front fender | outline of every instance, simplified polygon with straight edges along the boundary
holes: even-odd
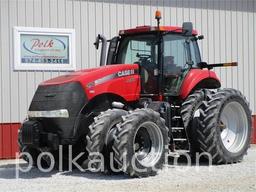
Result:
[[[186,76],[183,82],[180,90],[180,94],[179,94],[182,99],[184,99],[196,88],[218,88],[221,86],[220,81],[215,72],[209,70],[195,69],[191,69]]]

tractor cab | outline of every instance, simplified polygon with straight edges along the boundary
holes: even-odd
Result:
[[[119,35],[110,40],[109,50],[107,56],[107,65],[120,64],[135,64],[139,65],[139,71],[141,78],[141,96],[153,96],[161,94],[159,93],[169,96],[179,96],[181,85],[186,75],[191,68],[198,68],[197,64],[201,62],[201,58],[197,42],[198,39],[202,39],[204,37],[202,36],[197,37],[197,31],[193,30],[192,23],[184,23],[182,27],[168,26],[158,26],[154,27],[150,26],[140,26],[135,28],[124,30],[120,30]]]
[[[121,36],[114,63],[131,64],[131,63],[138,64],[140,68],[142,91],[141,89],[142,94],[157,94],[160,92],[173,96],[177,96],[178,94],[183,80],[190,68],[197,68],[197,63],[201,63],[201,59],[196,38],[196,31],[188,35],[184,32],[183,28],[175,27],[154,27],[144,26],[119,32]]]

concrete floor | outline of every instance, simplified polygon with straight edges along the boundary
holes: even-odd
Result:
[[[162,191],[160,192],[169,191],[212,191],[228,191],[232,192],[237,191],[252,191],[256,192],[256,145],[253,145],[249,150],[247,155],[241,163],[229,165],[224,165],[208,167],[204,165],[198,166],[193,165],[188,167],[183,165],[175,166],[171,164],[167,165],[157,176],[146,178],[130,178],[122,174],[112,176],[87,172],[83,173],[76,170],[72,172],[61,172],[53,171],[49,173],[43,173],[34,167],[29,173],[19,173],[19,179],[15,178],[16,170],[15,172],[16,160],[4,160],[0,161],[0,191],[6,192],[10,191],[29,192],[31,191],[50,192],[95,191],[103,192],[108,191],[114,192],[131,191]],[[26,163],[21,160],[18,166],[26,167]]]

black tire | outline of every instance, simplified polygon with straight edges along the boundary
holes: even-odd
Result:
[[[58,150],[50,152],[53,154],[55,161],[55,169],[59,170],[60,171],[66,171],[72,169],[77,169],[78,167],[73,164],[70,166],[71,161],[78,156],[79,156],[79,159],[76,160],[76,163],[82,168],[83,168],[83,164],[86,159],[87,159],[88,155],[88,153],[86,149],[86,142],[85,135],[78,140],[76,144],[72,145],[62,145],[62,153],[60,157],[60,154],[61,150],[59,147]],[[72,150],[72,154],[70,154],[69,149],[70,146]],[[62,159],[59,158],[62,156]],[[62,161],[61,165],[60,162],[60,161]]]
[[[34,148],[33,148],[26,146],[22,145],[19,141],[20,148],[20,152],[24,152],[30,154],[31,158],[32,156],[32,162],[33,160],[32,165],[37,168],[38,168],[37,160],[40,153],[40,151]],[[48,161],[45,161],[42,157],[41,160],[41,164],[42,168],[49,168],[49,166],[47,162]],[[21,158],[24,160],[29,163],[29,159],[26,155],[22,155]]]
[[[161,169],[165,162],[165,158],[168,152],[169,137],[168,136],[168,129],[165,125],[165,121],[161,118],[159,113],[154,111],[151,109],[138,109],[123,117],[123,122],[117,125],[117,131],[115,137],[114,136],[115,141],[113,146],[113,150],[115,154],[114,158],[118,165],[121,170],[127,174],[133,177],[142,177],[151,176],[156,174],[158,169]],[[137,142],[135,146],[136,139],[140,129],[143,129],[146,124],[152,125],[152,129],[151,133],[157,130],[161,139],[154,139],[156,142],[159,141],[159,149],[157,157],[154,161],[154,165],[147,166],[140,162],[143,162],[136,157],[135,156],[135,149],[133,148],[137,146]],[[148,157],[153,147],[152,146],[153,140],[150,140],[150,148],[147,153],[145,157]],[[144,132],[140,131],[142,133],[150,135],[148,131],[143,130]],[[139,169],[144,169],[144,171],[137,170]],[[153,137],[157,138],[157,134]]]
[[[216,93],[212,94],[212,98],[208,102],[204,102],[200,112],[199,122],[199,126],[197,130],[197,138],[200,145],[201,151],[209,153],[211,155],[213,164],[220,164],[233,163],[238,162],[242,160],[244,155],[246,154],[250,144],[251,126],[251,113],[248,102],[241,92],[233,89],[224,89],[222,90],[218,90]],[[232,144],[229,149],[225,145],[221,138],[221,132],[225,129],[225,125],[221,122],[221,118],[224,112],[225,107],[229,105],[240,106],[240,110],[244,112],[244,122],[246,122],[244,130],[245,130],[245,134],[237,150],[233,149],[232,147],[237,145]],[[239,142],[239,136],[240,135],[236,134],[234,142]],[[226,116],[230,116],[231,114],[225,112]],[[242,126],[241,125],[240,130]]]
[[[54,159],[54,168],[57,170],[63,171],[69,170],[69,162],[72,161],[71,157],[69,157],[69,155],[68,146],[63,146],[62,159],[62,163],[60,168],[60,165],[59,150],[53,151],[49,151],[49,153],[53,155]],[[40,153],[41,153],[38,149],[25,146],[21,146],[23,147],[20,147],[20,152],[26,152],[30,154],[32,158],[32,164],[33,166],[38,168],[37,160]],[[79,145],[77,144],[73,146],[72,147],[72,158],[74,158],[80,153],[84,151],[81,149],[80,148],[80,142]],[[78,165],[82,166],[83,162],[86,160],[87,156],[87,151],[76,161],[78,164]],[[43,159],[45,158],[41,158],[41,164],[42,168],[49,168],[50,166],[46,160]],[[20,157],[27,162],[29,162],[29,158],[25,155],[24,155]],[[72,164],[72,169],[76,169],[77,167],[73,165]],[[83,146],[84,149],[85,147],[85,145],[81,145]]]
[[[110,153],[112,150],[113,138],[111,138],[111,135],[115,129],[117,124],[122,121],[122,116],[126,115],[128,112],[124,110],[120,109],[110,109],[104,112],[101,112],[101,114],[94,118],[94,122],[89,126],[89,132],[87,136],[86,137],[87,141],[87,145],[86,148],[88,152],[88,160],[93,162],[100,159],[100,155],[95,153],[100,153],[103,155],[104,159],[104,171],[111,171],[110,168]],[[97,170],[101,168],[101,163],[96,162],[91,164],[91,167]]]
[[[60,168],[59,165],[60,161],[59,156],[59,150],[53,151],[49,151],[53,156],[55,161],[54,168],[58,170],[68,170],[69,168],[69,161],[71,161],[73,160],[69,157],[68,146],[63,146],[62,159],[62,165]],[[19,148],[20,152],[26,152],[30,154],[32,158],[32,164],[33,166],[38,168],[37,160],[40,153],[41,153],[39,149],[23,145],[19,137],[18,140]],[[72,158],[76,157],[80,152],[82,152],[85,147],[85,145],[83,141],[79,141],[78,143],[73,146],[72,147]],[[77,163],[81,166],[86,159],[87,157],[87,152],[86,150],[85,154],[80,157],[77,161]],[[41,164],[42,168],[49,168],[50,166],[46,160],[43,159],[45,158],[41,158]],[[25,155],[21,156],[22,159],[29,163],[29,158]],[[72,168],[78,168],[74,166],[73,166]]]
[[[21,136],[19,132],[18,138],[18,142],[19,150],[21,153],[26,153],[30,154],[30,155],[32,158],[32,166],[37,167],[38,167],[37,163],[37,159],[40,153],[40,151],[34,148],[24,145],[21,140]],[[41,166],[44,168],[48,168],[49,166],[47,162],[42,158],[41,161]],[[29,163],[29,159],[26,155],[22,155],[21,158],[28,163]]]
[[[195,112],[200,108],[202,104],[205,99],[205,91],[203,90],[197,90],[188,96],[186,100],[182,103],[180,112],[182,117],[183,123],[188,135],[190,144],[190,152],[193,156],[196,152],[199,152],[200,150],[198,146],[198,142],[196,136],[196,128],[193,124],[193,120],[195,115]]]

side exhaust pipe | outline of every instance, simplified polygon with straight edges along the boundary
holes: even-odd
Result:
[[[98,50],[100,42],[102,43],[101,51],[100,62],[100,66],[104,66],[106,62],[106,55],[107,45],[107,41],[104,35],[100,34],[97,35],[99,36],[97,36],[94,44],[96,49]]]

